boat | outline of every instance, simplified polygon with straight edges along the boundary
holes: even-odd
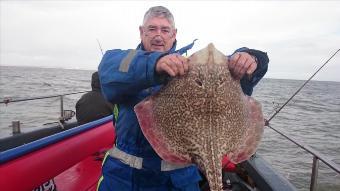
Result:
[[[41,190],[53,188],[59,191],[68,190],[96,190],[96,186],[101,172],[101,165],[105,152],[113,146],[114,142],[114,127],[112,121],[112,115],[80,126],[75,124],[69,124],[68,129],[31,142],[18,146],[16,144],[23,140],[27,139],[32,135],[31,131],[28,135],[22,134],[19,140],[16,136],[1,140],[1,145],[11,142],[13,148],[1,151],[0,158],[1,190]],[[225,188],[237,187],[241,190],[254,190],[255,186],[259,190],[287,191],[296,189],[289,182],[271,168],[260,156],[254,155],[251,159],[243,163],[237,167],[226,160],[223,165]],[[202,190],[208,190],[209,188],[205,179],[201,183]],[[51,133],[56,128],[61,128],[57,126],[50,128]],[[33,132],[33,134],[41,134],[41,130]],[[241,178],[243,175],[248,179]],[[251,178],[252,185],[249,183]]]
[[[101,166],[105,153],[114,146],[115,135],[112,115],[83,125],[79,125],[75,122],[67,122],[67,118],[65,118],[65,111],[62,111],[60,120],[57,125],[27,133],[18,134],[10,137],[0,139],[0,190],[12,190],[16,191],[27,190],[36,190],[81,191],[85,190],[92,191],[97,189],[97,183],[101,174]],[[250,159],[241,163],[236,165],[232,163],[225,157],[222,161],[222,165],[224,190],[243,191],[293,191],[298,190],[288,180],[275,170],[259,154],[254,154]],[[339,173],[340,171],[338,166],[325,158],[320,154],[273,128],[274,130],[313,155],[314,159],[311,181],[311,190],[315,190],[317,183],[317,170],[319,159],[327,165]],[[209,191],[209,186],[207,181],[204,177],[200,183],[201,191]],[[271,128],[269,124],[265,124]]]

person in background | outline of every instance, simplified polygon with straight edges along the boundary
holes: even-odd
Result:
[[[172,164],[162,160],[153,149],[143,134],[140,127],[134,110],[134,106],[148,96],[157,92],[166,81],[167,76],[174,77],[185,75],[190,69],[187,58],[180,55],[192,48],[194,42],[176,51],[176,37],[177,31],[172,13],[166,8],[162,6],[156,6],[149,9],[145,14],[142,26],[139,27],[141,42],[136,49],[125,50],[117,49],[107,51],[103,57],[99,67],[99,74],[101,81],[102,91],[106,99],[112,103],[116,103],[119,110],[115,128],[116,138],[115,146],[108,152],[103,162],[102,175],[98,183],[98,190],[105,191],[200,191],[198,182],[202,179],[196,165],[189,165],[185,166]],[[266,72],[269,60],[267,54],[258,50],[242,48],[235,51],[235,53],[229,57],[229,70],[234,78],[240,80],[243,92],[248,95],[251,95],[253,88]]]
[[[91,85],[92,87],[92,91],[85,93],[77,102],[75,107],[76,109],[76,116],[77,120],[80,125],[99,119],[113,114],[113,111],[114,105],[107,101],[106,101],[101,92],[100,82],[98,74],[98,72],[94,72],[92,75]]]

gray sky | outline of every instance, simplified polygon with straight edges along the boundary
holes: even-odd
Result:
[[[135,48],[140,41],[138,28],[145,12],[150,6],[161,5],[166,6],[173,12],[178,30],[177,39],[179,48],[192,42],[195,38],[199,39],[190,54],[204,47],[212,41],[220,51],[230,54],[236,49],[244,46],[268,52],[270,63],[266,77],[273,78],[296,79],[306,79],[336,51],[340,48],[340,1],[334,1],[223,1],[13,1],[0,1],[0,65],[11,65],[88,69],[95,70],[100,62],[101,54],[96,39],[100,41],[104,50],[119,48],[124,49]],[[315,78],[319,80],[340,81],[340,52]]]

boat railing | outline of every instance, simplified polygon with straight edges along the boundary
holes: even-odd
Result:
[[[336,172],[340,175],[340,166],[335,163],[326,156],[314,149],[307,145],[306,145],[287,135],[281,131],[269,125],[269,123],[266,123],[266,127],[267,125],[268,127],[284,137],[288,140],[307,152],[312,155],[313,155],[313,159],[311,176],[310,185],[310,191],[315,191],[317,190],[317,186],[318,180],[317,182],[318,177],[319,161],[321,161],[331,169]]]
[[[43,96],[27,98],[17,99],[13,99],[9,97],[5,97],[1,102],[0,100],[0,104],[6,104],[6,105],[11,103],[28,101],[35,100],[52,98],[59,97],[60,99],[60,116],[58,119],[57,124],[58,122],[62,129],[63,127],[63,123],[68,120],[72,118],[75,114],[75,112],[71,110],[64,110],[64,97],[68,95],[71,95],[85,93],[89,92],[89,90],[85,91],[81,91],[55,95]],[[13,134],[20,133],[20,121],[12,121],[12,124]]]

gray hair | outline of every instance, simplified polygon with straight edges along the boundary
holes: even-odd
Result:
[[[175,24],[173,15],[172,14],[166,7],[160,6],[154,6],[156,7],[152,7],[145,13],[143,21],[143,26],[150,18],[157,17],[162,17],[167,19],[173,28],[175,28]]]

